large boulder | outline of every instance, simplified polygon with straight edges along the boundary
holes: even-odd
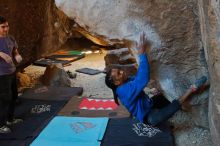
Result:
[[[51,86],[60,86],[73,87],[74,85],[74,84],[73,80],[69,78],[69,76],[65,70],[64,69],[61,63],[55,63],[53,64],[52,64],[46,67],[46,69],[43,75],[42,74],[41,80],[44,85]]]
[[[135,57],[136,55],[136,49],[134,49],[134,42],[138,42],[139,38],[141,32],[145,31],[148,38],[152,43],[152,49],[148,51],[148,55],[151,61],[151,66],[154,71],[151,75],[155,78],[159,79],[160,85],[168,99],[172,100],[181,96],[191,84],[193,84],[195,80],[203,75],[208,76],[205,58],[203,48],[201,42],[201,36],[198,23],[199,24],[197,7],[197,3],[194,0],[186,1],[179,0],[175,1],[162,1],[158,0],[154,1],[148,0],[114,0],[110,1],[102,0],[55,0],[57,7],[64,12],[67,16],[73,20],[82,28],[93,36],[101,37],[104,41],[104,42],[110,45],[117,44],[129,44],[128,46],[132,51]]]
[[[207,56],[202,39],[200,27],[199,8],[197,1],[193,0],[175,0],[177,1],[159,0],[113,0],[109,1],[103,0],[55,0],[56,6],[66,14],[71,19],[75,21],[77,25],[73,26],[76,31],[79,27],[78,31],[94,42],[101,45],[109,46],[113,45],[117,46],[119,45],[125,48],[129,48],[132,55],[136,58],[136,62],[138,63],[135,42],[138,42],[140,34],[144,31],[147,37],[152,43],[152,47],[147,52],[151,67],[151,78],[158,81],[160,87],[168,99],[171,100],[179,98],[195,81],[197,79],[204,75],[209,78],[209,76],[206,62]],[[195,95],[194,96],[190,104],[195,106],[191,110],[191,120],[194,126],[203,127],[208,128],[207,107],[208,91]],[[124,55],[114,55],[114,53],[108,53],[105,59],[110,64],[116,62],[116,59],[120,65],[120,59]],[[112,57],[112,60],[108,60]],[[200,120],[204,122],[199,122]]]
[[[220,45],[220,1],[218,0],[200,0],[199,2],[198,0],[199,10],[200,25],[202,36],[202,40],[204,48],[206,53],[206,57],[208,61],[209,73],[210,71],[211,86],[209,102],[209,124],[211,131],[212,138],[215,145],[220,145],[220,49],[219,51]]]

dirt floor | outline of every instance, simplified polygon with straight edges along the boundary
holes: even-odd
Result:
[[[88,75],[80,73],[76,73],[75,70],[78,69],[86,67],[89,68],[101,70],[104,70],[105,66],[104,58],[105,54],[105,52],[101,52],[103,53],[85,55],[87,56],[86,57],[77,61],[71,63],[71,66],[63,67],[66,71],[68,70],[72,72],[77,74],[76,78],[74,79],[73,79],[75,87],[83,87],[84,90],[82,96],[84,97],[88,97],[90,96],[100,98],[112,98],[112,93],[110,89],[105,85],[104,80],[105,75],[106,74],[102,73],[95,75]],[[198,127],[193,126],[193,122],[190,118],[190,113],[179,111],[169,120],[173,126],[173,132],[175,140],[176,145],[179,146],[211,146],[213,145],[211,141],[210,134],[209,130],[204,128]],[[44,73],[45,67],[42,67],[31,65],[25,69],[25,73],[27,73],[30,77],[31,75],[32,80],[38,80],[39,77]]]
[[[97,69],[103,71],[105,67],[104,58],[104,54],[88,54],[90,55],[86,55],[86,57],[77,61],[71,63],[71,66],[64,67],[64,68],[67,72],[68,70],[72,72],[72,73],[76,73],[76,78],[74,79],[72,79],[75,87],[83,87],[84,91],[82,96],[88,97],[89,96],[93,96],[99,98],[110,98],[112,97],[112,93],[110,89],[105,85],[104,80],[104,73],[100,73],[95,75],[89,75],[81,73],[75,72],[76,69],[84,68],[88,68]],[[27,73],[33,79],[38,79],[40,75],[41,75],[44,73],[45,69],[45,67],[36,66],[34,65],[30,65],[29,67],[25,68],[25,73]]]

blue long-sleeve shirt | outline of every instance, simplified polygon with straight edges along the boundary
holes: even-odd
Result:
[[[140,56],[139,54],[139,67],[137,71],[137,73],[134,78],[130,78],[127,82],[117,87],[116,92],[117,95],[123,105],[127,108],[130,113],[140,121],[143,122],[144,118],[149,112],[152,106],[152,100],[145,94],[143,90],[149,81],[150,75],[149,65],[147,57],[145,54],[141,54]]]

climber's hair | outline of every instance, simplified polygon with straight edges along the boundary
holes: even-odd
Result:
[[[0,17],[0,24],[6,23],[7,21],[7,19],[5,17],[1,16]]]

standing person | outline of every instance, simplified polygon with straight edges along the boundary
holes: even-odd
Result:
[[[187,90],[185,94],[178,99],[173,100],[171,103],[160,95],[149,98],[147,94],[143,90],[149,81],[150,75],[150,70],[148,60],[144,50],[149,49],[150,45],[146,39],[144,32],[140,37],[140,43],[138,47],[139,51],[139,65],[137,73],[134,77],[129,78],[123,70],[119,68],[111,68],[107,73],[105,80],[107,86],[113,90],[114,98],[117,103],[117,98],[119,98],[121,102],[127,109],[131,114],[133,116],[137,118],[141,122],[150,124],[154,126],[166,120],[171,117],[174,113],[178,111],[185,100],[194,92],[198,89],[206,82],[207,78],[204,76],[197,80],[194,85],[193,85]]]
[[[15,102],[17,98],[18,93],[17,93],[16,72],[16,68],[15,64],[22,62],[22,58],[18,51],[18,46],[15,40],[12,36],[8,35],[9,29],[9,25],[7,21],[4,17],[0,16],[0,133],[11,133],[11,129],[7,126],[23,121],[20,119],[14,119],[14,114]]]

